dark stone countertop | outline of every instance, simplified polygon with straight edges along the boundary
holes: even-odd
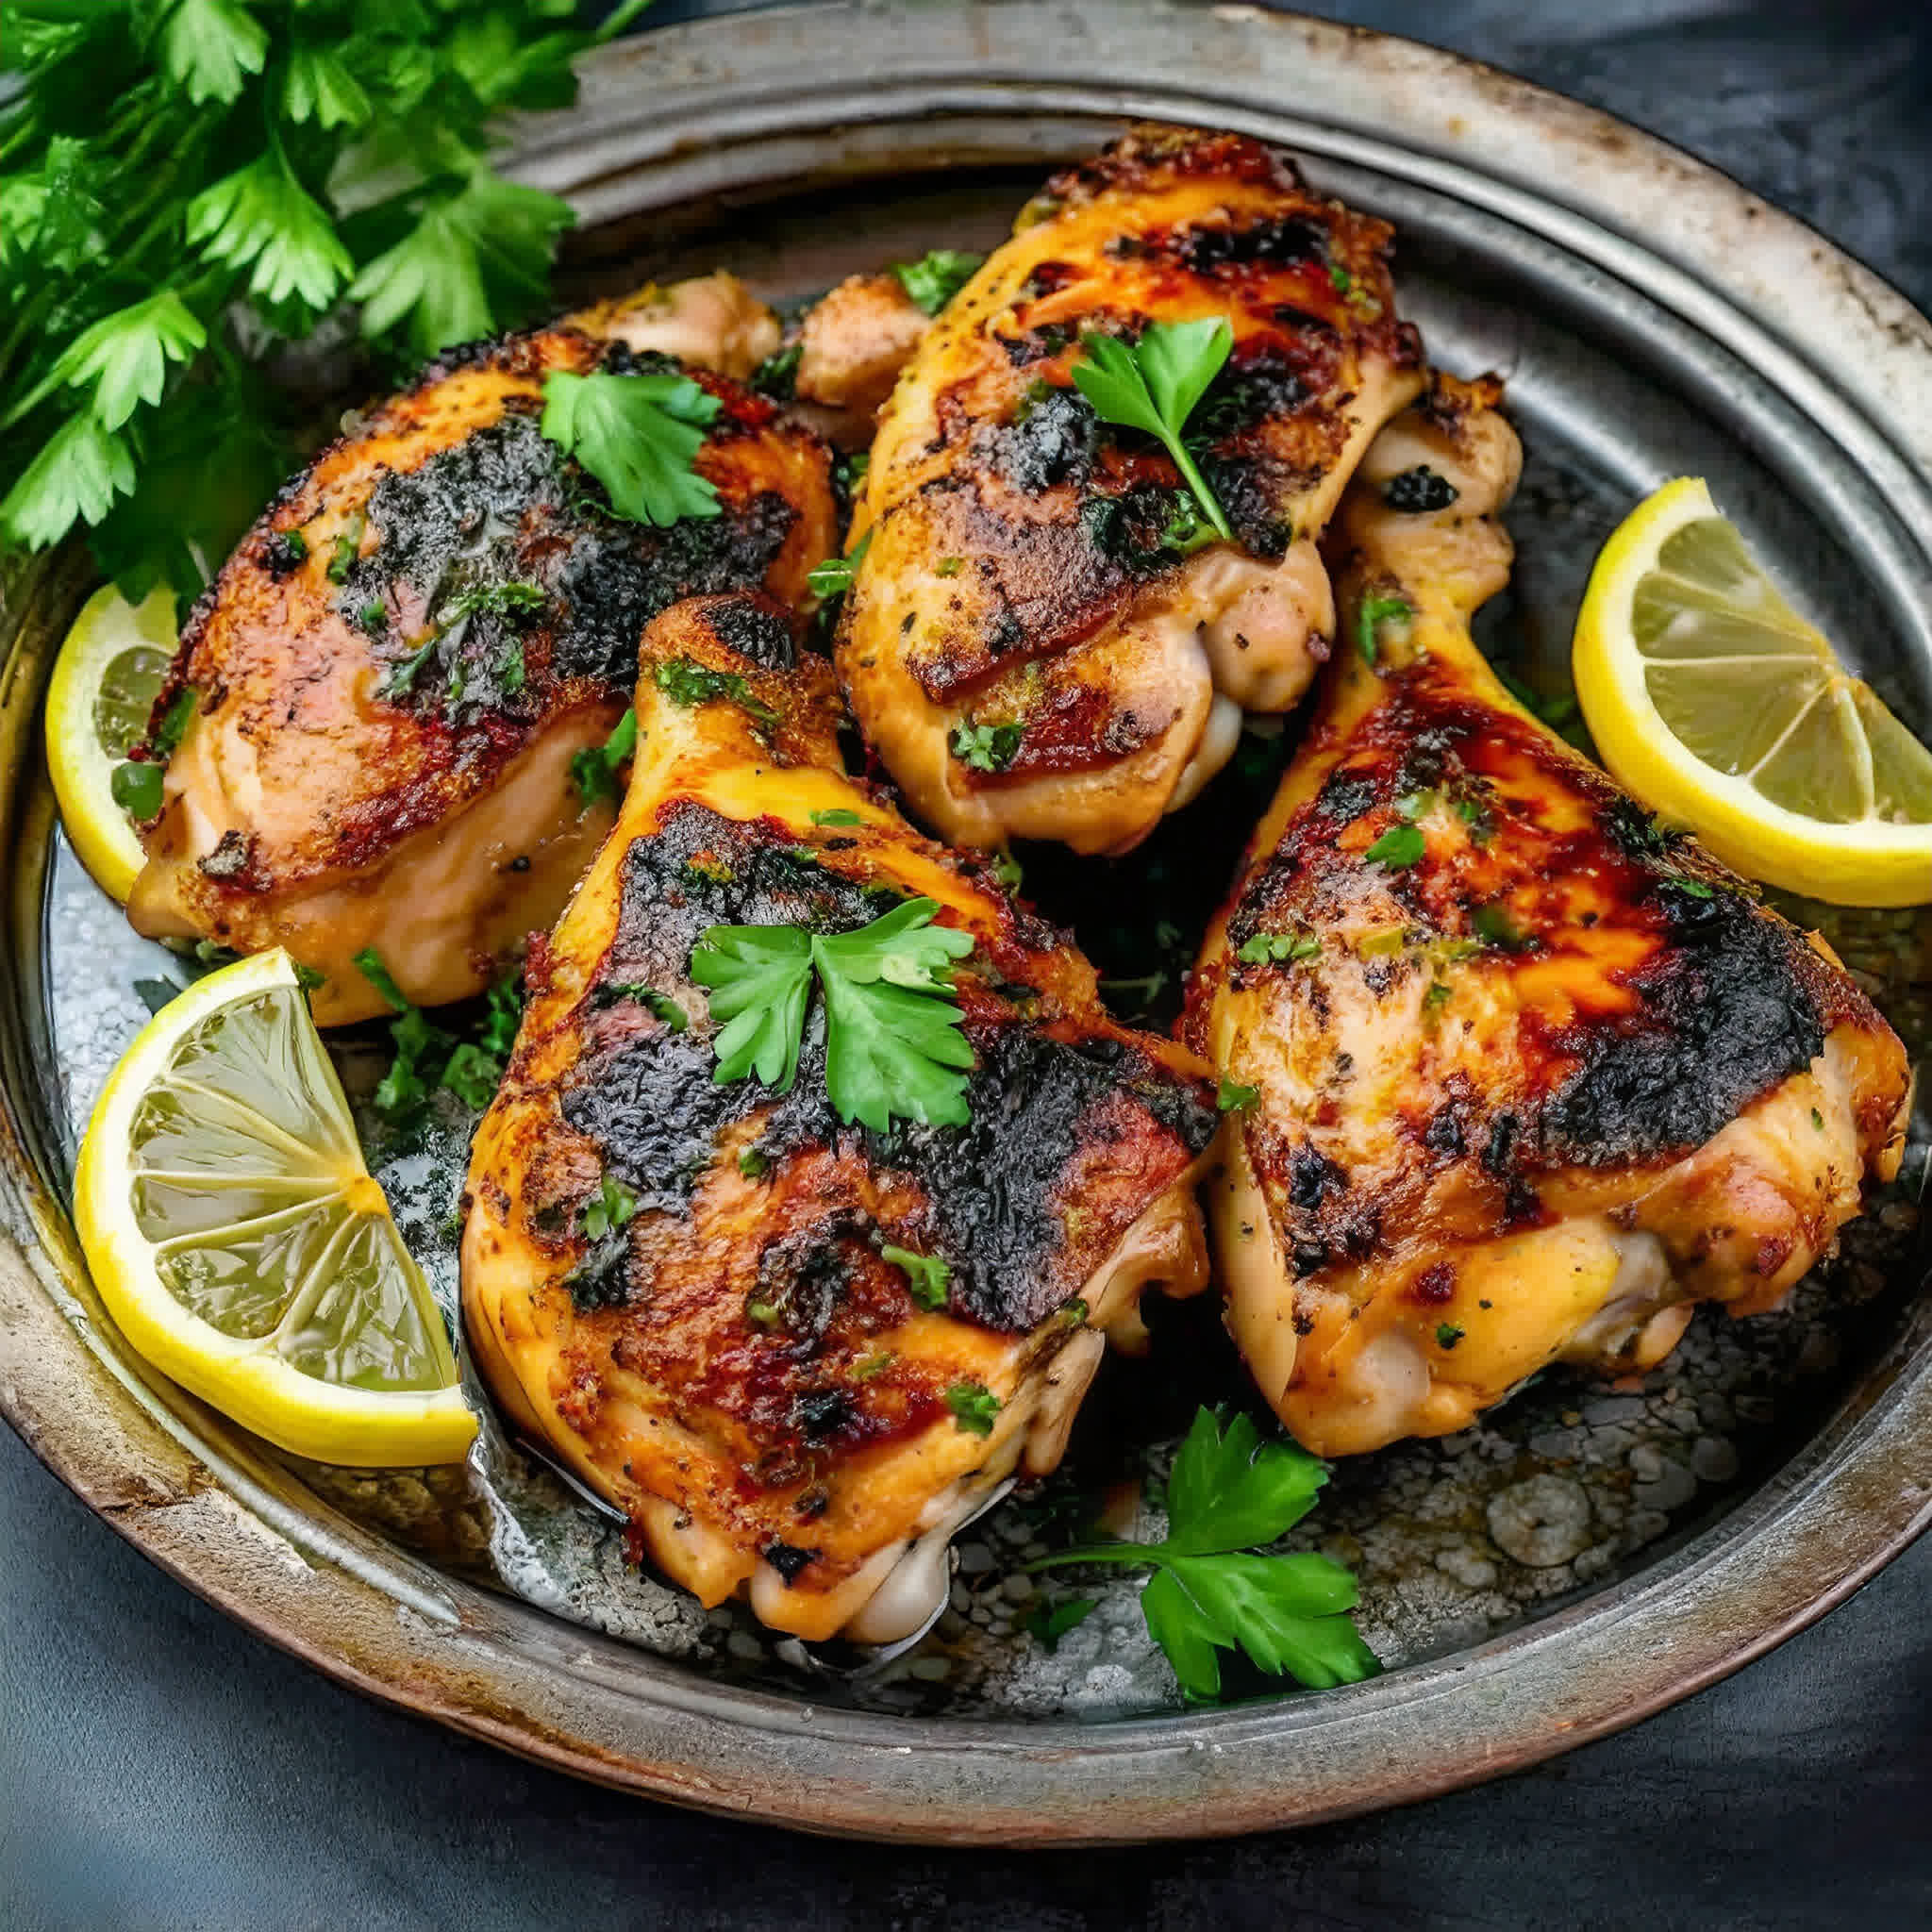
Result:
[[[587,1788],[364,1702],[229,1624],[132,1552],[0,1432],[0,1924],[10,1928],[509,1926],[624,1923],[704,1927],[1201,1925],[1673,1927],[1898,1926],[1932,1924],[1932,1543],[1909,1554],[1832,1617],[1743,1674],[1631,1732],[1525,1775],[1377,1819],[1234,1843],[1059,1856],[957,1854],[841,1846],[683,1814]],[[1932,8],[1910,0],[1355,0],[1307,9],[1434,40],[1598,104],[1698,152],[1812,223],[1932,308]],[[704,9],[667,0],[661,19]]]

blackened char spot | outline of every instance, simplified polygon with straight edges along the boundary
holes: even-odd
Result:
[[[798,514],[782,496],[770,491],[724,508],[715,519],[685,519],[663,530],[605,515],[587,499],[586,485],[527,414],[512,411],[407,473],[385,473],[369,498],[368,518],[380,541],[353,566],[336,604],[354,614],[404,583],[426,604],[454,583],[459,558],[484,580],[535,579],[554,591],[548,653],[531,652],[555,679],[587,675],[627,691],[635,682],[638,638],[648,620],[683,597],[758,588],[782,546]],[[444,666],[426,666],[410,691],[411,700],[440,701]]]
[[[1310,1213],[1317,1211],[1330,1194],[1340,1195],[1347,1189],[1347,1175],[1341,1167],[1307,1143],[1296,1145],[1290,1155],[1288,1164],[1290,1200],[1296,1208]]]
[[[1104,1128],[1108,1110],[1124,1101],[1142,1108],[1194,1153],[1206,1146],[1218,1128],[1218,1113],[1191,1087],[1175,1082],[1136,1047],[1111,1040],[1068,1043],[1021,1024],[972,1031],[978,1062],[968,1084],[969,1124],[954,1129],[904,1124],[871,1141],[877,1161],[914,1174],[931,1205],[936,1247],[952,1263],[951,1308],[994,1329],[1016,1331],[1033,1327],[1058,1306],[1049,1266],[1063,1243],[1061,1213],[1068,1205],[1055,1191],[1077,1152]]]
[[[762,1109],[758,1149],[773,1163],[808,1145],[861,1146],[874,1166],[908,1175],[928,1206],[931,1247],[952,1264],[951,1312],[1002,1331],[1025,1331],[1048,1316],[1066,1291],[1053,1269],[1067,1241],[1058,1188],[1082,1150],[1150,1119],[1197,1154],[1220,1126],[1211,1100],[1126,1041],[1064,1041],[1015,1019],[970,1022],[967,1035],[978,1060],[968,1080],[969,1124],[956,1128],[900,1124],[885,1136],[838,1124],[824,1091],[823,1022],[813,1004],[792,1091],[780,1096],[753,1080],[715,1086],[708,1041],[630,1020],[607,1048],[590,1043],[559,1096],[566,1121],[599,1144],[607,1165],[634,1192],[641,1211],[684,1212],[724,1126]],[[655,835],[634,841],[625,856],[617,934],[596,983],[683,985],[692,944],[710,924],[794,924],[827,931],[847,931],[877,916],[883,902],[857,883],[801,859],[757,826],[733,823],[688,801],[671,808]],[[778,1291],[812,1274],[809,1255],[774,1257],[772,1280],[761,1264],[758,1296],[784,1308]],[[815,1250],[859,1237],[857,1227],[808,1230]],[[817,1312],[810,1281],[798,1316],[808,1333]]]
[[[791,627],[780,613],[770,606],[747,597],[710,607],[709,620],[712,630],[723,642],[763,669],[791,670],[795,662],[796,646]]]
[[[796,521],[797,511],[776,491],[763,491],[708,520],[684,519],[663,530],[592,516],[573,546],[556,586],[566,608],[552,653],[558,676],[585,675],[628,688],[635,680],[638,638],[648,620],[684,598],[755,588],[761,583]]]
[[[1197,225],[1172,233],[1162,253],[1171,260],[1197,275],[1210,275],[1223,268],[1240,268],[1254,264],[1289,264],[1321,258],[1325,255],[1326,232],[1308,217],[1274,215],[1238,226],[1224,223]]]
[[[1055,387],[1021,411],[1011,423],[992,432],[994,464],[1017,490],[1036,495],[1064,481],[1082,487],[1091,475],[1099,428],[1093,408],[1077,390]]]
[[[1557,1041],[1583,1062],[1543,1108],[1539,1124],[1540,1153],[1547,1162],[1595,1165],[1689,1152],[1712,1138],[1758,1097],[1807,1066],[1823,1049],[1826,1028],[1813,994],[1797,971],[1803,942],[1735,891],[1720,890],[1707,899],[1666,889],[1657,894],[1670,914],[1672,945],[1632,981],[1641,1002],[1631,1020],[1591,1026]]]
[[[1325,780],[1316,801],[1317,809],[1332,823],[1339,825],[1352,823],[1372,808],[1379,795],[1375,777],[1337,768]]]
[[[822,1553],[817,1549],[800,1548],[774,1539],[763,1546],[759,1554],[779,1574],[788,1586],[793,1584],[801,1572]]]

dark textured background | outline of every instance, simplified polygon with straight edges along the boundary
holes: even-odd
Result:
[[[616,1923],[686,1927],[1479,1926],[1608,1927],[1909,1926],[1932,1922],[1932,1541],[1908,1555],[1834,1616],[1755,1668],[1634,1731],[1518,1778],[1378,1819],[1234,1844],[1056,1856],[955,1855],[828,1844],[690,1816],[593,1790],[366,1704],[228,1624],[124,1546],[0,1428],[0,1927],[500,1927]],[[1602,106],[1697,152],[1813,223],[1932,308],[1932,6],[1922,0],[1360,0],[1307,9],[1436,41]],[[714,9],[665,0],[659,19]]]

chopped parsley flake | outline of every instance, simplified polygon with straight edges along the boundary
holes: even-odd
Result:
[[[955,1418],[957,1427],[962,1432],[983,1437],[989,1437],[1003,1405],[991,1390],[976,1382],[959,1382],[950,1386],[945,1392],[945,1400]]]
[[[912,1297],[921,1307],[929,1310],[941,1310],[947,1306],[951,1268],[941,1257],[924,1255],[898,1246],[887,1245],[880,1249],[882,1259],[905,1271]]]

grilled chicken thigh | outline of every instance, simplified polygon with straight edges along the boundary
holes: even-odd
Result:
[[[1013,903],[986,866],[916,836],[881,791],[844,775],[831,666],[795,650],[784,611],[765,599],[721,596],[677,605],[646,631],[637,699],[640,745],[619,823],[550,941],[529,959],[531,996],[507,1079],[473,1147],[461,1275],[466,1324],[475,1355],[511,1417],[630,1516],[640,1550],[709,1604],[741,1592],[767,1625],[806,1637],[887,1641],[916,1629],[943,1597],[946,1539],[1011,1474],[1050,1470],[1108,1337],[1133,1341],[1144,1286],[1189,1293],[1206,1283],[1206,1255],[1192,1187],[1219,1119],[1205,1067],[1173,1041],[1120,1027],[1100,1008],[1092,970],[1062,936]],[[827,1097],[824,1011],[809,1009],[795,1086],[715,1082],[711,1009],[691,974],[691,951],[713,924],[856,929],[910,895],[939,902],[938,920],[975,942],[954,977],[973,1055],[967,1125],[841,1126]]]
[[[1366,1451],[1406,1435],[1452,1432],[1553,1359],[1640,1370],[1670,1352],[1699,1299],[1743,1313],[1772,1308],[1859,1209],[1862,1179],[1895,1173],[1902,1145],[1908,1067],[1898,1040],[1820,941],[1796,932],[1685,836],[1664,830],[1507,695],[1471,643],[1468,616],[1507,579],[1510,545],[1491,517],[1513,485],[1519,454],[1490,385],[1444,382],[1376,441],[1338,521],[1343,629],[1374,652],[1344,649],[1191,986],[1187,1036],[1253,1098],[1232,1120],[1208,1198],[1232,1330],[1265,1395],[1298,1439],[1322,1455]]]
[[[324,1024],[381,1011],[381,997],[351,962],[374,946],[404,993],[424,1005],[461,998],[490,983],[503,949],[553,920],[612,822],[608,806],[585,808],[571,780],[573,756],[607,738],[629,701],[639,628],[654,612],[689,594],[760,587],[800,611],[813,605],[806,574],[838,545],[830,452],[817,438],[718,375],[698,377],[724,404],[694,465],[718,490],[722,514],[658,528],[611,518],[537,425],[549,373],[644,368],[665,348],[741,372],[777,342],[776,322],[731,276],[717,275],[586,311],[554,327],[449,353],[403,393],[374,408],[287,488],[231,558],[190,619],[158,719],[184,687],[196,692],[195,713],[167,767],[163,810],[144,833],[149,858],[128,906],[136,927],[154,936],[203,936],[245,952],[279,943],[325,977],[313,1005]]]
[[[1385,259],[1390,229],[1307,192],[1285,155],[1237,135],[1143,128],[1056,179],[924,337],[884,410],[854,529],[868,547],[841,619],[837,661],[859,724],[917,812],[952,841],[994,847],[1013,836],[1061,840],[1079,852],[1124,852],[1193,794],[1233,751],[1242,710],[1282,711],[1297,701],[1330,644],[1334,604],[1315,541],[1368,441],[1420,388],[1418,343],[1396,316]],[[1195,547],[1174,533],[1191,502],[1173,459],[1142,433],[1103,426],[1073,380],[1085,332],[1136,338],[1147,324],[1227,319],[1234,341],[1226,365],[1189,419],[1189,437],[1237,540]]]

